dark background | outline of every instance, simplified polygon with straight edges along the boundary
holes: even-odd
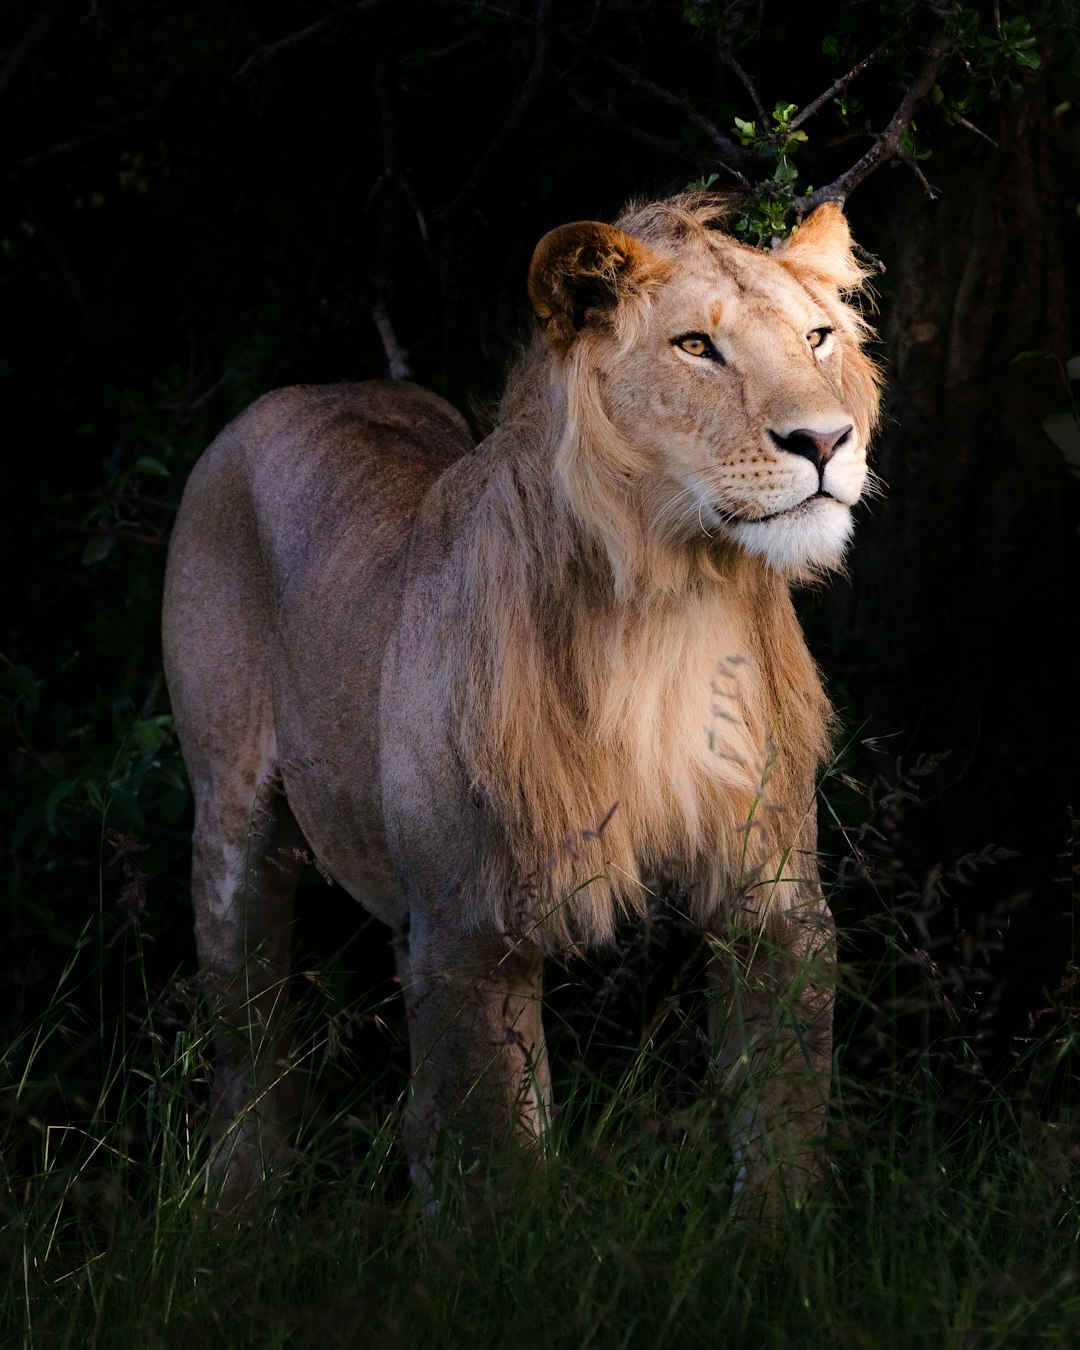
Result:
[[[69,1028],[42,1094],[92,1095],[89,1046],[164,997],[193,966],[186,887],[190,806],[161,681],[157,615],[167,533],[186,473],[204,444],[250,399],[277,385],[381,376],[387,363],[371,311],[382,304],[418,378],[466,409],[479,429],[529,321],[523,284],[532,247],[547,228],[576,218],[611,218],[630,196],[664,194],[715,172],[729,186],[712,133],[754,113],[748,92],[721,52],[734,54],[765,102],[806,103],[881,42],[879,63],[852,86],[862,110],[822,109],[798,155],[803,185],[821,186],[852,165],[893,113],[940,18],[923,5],[676,3],[642,0],[265,4],[55,0],[5,5],[0,25],[0,363],[3,626],[2,643],[4,915],[0,999],[14,1036],[62,1006]],[[1003,49],[991,4],[966,8],[967,37],[939,75],[940,98],[917,111],[915,161],[939,193],[932,202],[908,165],[885,164],[847,202],[856,238],[886,265],[876,293],[889,394],[875,461],[887,493],[862,510],[849,579],[800,600],[811,641],[844,718],[840,767],[822,789],[825,867],[847,883],[835,898],[852,967],[882,951],[882,915],[908,936],[908,956],[985,1042],[987,1065],[1007,1064],[1023,1036],[1065,1002],[1075,934],[1076,658],[1078,483],[1041,421],[1072,406],[1061,363],[1080,348],[1076,330],[1080,106],[1073,4],[1004,5],[1004,19],[1027,16],[1040,58],[1036,69]],[[328,999],[341,1007],[357,971],[386,977],[384,934],[313,876],[302,892],[301,939],[322,960]],[[743,153],[747,176],[768,179],[776,165]]]

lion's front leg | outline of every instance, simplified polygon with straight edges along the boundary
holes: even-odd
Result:
[[[542,957],[535,948],[522,945],[508,950],[500,943],[440,931],[414,911],[408,934],[398,939],[398,965],[406,1000],[413,1071],[411,1095],[404,1132],[411,1174],[421,1196],[435,1198],[448,1169],[459,1161],[468,1167],[479,1162],[482,1176],[503,1156],[520,1165],[522,1154],[535,1155],[541,1150],[551,1111],[550,1079],[541,1019]]]
[[[732,1100],[732,1147],[735,1176],[732,1201],[737,1216],[776,1223],[787,1206],[798,1208],[822,1170],[822,1148],[830,1081],[835,973],[835,930],[829,907],[815,884],[793,887],[782,909],[779,905],[764,918],[748,915],[715,944],[720,996],[714,1005],[713,1032],[719,1087]]]

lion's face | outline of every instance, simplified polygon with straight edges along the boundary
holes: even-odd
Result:
[[[677,545],[712,538],[762,558],[787,574],[838,565],[852,528],[851,511],[867,482],[866,449],[877,411],[875,371],[860,349],[861,322],[840,298],[840,285],[859,277],[843,216],[835,208],[815,215],[790,242],[768,255],[702,228],[675,241],[642,242],[626,232],[627,270],[640,278],[605,309],[586,303],[566,349],[571,415],[583,434],[564,443],[563,475],[576,475],[587,496],[599,486],[598,459],[620,476],[649,533]]]
[[[780,567],[808,562],[829,565],[838,561],[851,530],[850,507],[858,500],[866,479],[866,426],[859,427],[840,380],[845,353],[832,315],[777,262],[747,250],[721,244],[693,264],[682,267],[654,299],[645,334],[625,355],[613,350],[605,372],[605,401],[613,426],[651,462],[650,490],[665,518],[658,522],[682,536],[717,532]]]

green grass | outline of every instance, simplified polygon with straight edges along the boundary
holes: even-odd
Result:
[[[55,1346],[183,1345],[187,1346],[388,1345],[701,1346],[719,1345],[930,1346],[1065,1345],[1071,1343],[1080,1307],[1076,1198],[1021,1136],[986,1127],[918,1162],[882,1157],[835,1180],[830,1200],[793,1217],[778,1244],[766,1247],[728,1221],[717,1153],[684,1140],[663,1144],[631,1129],[622,1141],[583,1140],[537,1179],[423,1230],[408,1199],[390,1196],[376,1166],[365,1165],[314,1185],[294,1180],[278,1195],[276,1209],[248,1228],[215,1233],[184,1185],[155,1187],[151,1176],[130,1176],[122,1164],[82,1177],[55,1164],[14,1197],[6,1225],[10,1264],[5,1313],[5,1343]]]
[[[99,1029],[93,1065],[78,1063],[87,1035],[67,998],[81,956],[92,974],[93,943],[72,958],[50,1009],[5,1057],[6,1182],[0,1217],[0,1254],[7,1281],[0,1309],[0,1344],[26,1347],[275,1346],[814,1347],[1070,1345],[1080,1324],[1080,1124],[1069,1107],[1074,1024],[1064,1016],[1003,1088],[984,1081],[957,1093],[972,1057],[955,1035],[875,1080],[838,1070],[827,1187],[769,1243],[728,1215],[727,1160],[718,1102],[671,1096],[666,1045],[651,1031],[606,1080],[587,1069],[570,1069],[561,1084],[555,1155],[539,1172],[468,1186],[469,1200],[450,1199],[431,1227],[421,1224],[393,1142],[395,1087],[370,1082],[336,1116],[315,1112],[303,1128],[296,1162],[253,1223],[223,1226],[203,1207],[206,1055],[194,1022],[156,1006],[140,1023]],[[316,1100],[366,1068],[352,1063],[316,1006],[303,1042]],[[88,1096],[35,1066],[60,1063],[67,1044],[69,1081],[99,1084]],[[1053,1091],[1034,1094],[1035,1064],[1047,1064]],[[383,1006],[355,1013],[355,1025],[393,1015]],[[137,936],[128,935],[134,969],[139,961]],[[858,1057],[841,1044],[839,1065]]]

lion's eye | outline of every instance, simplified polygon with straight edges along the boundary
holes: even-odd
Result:
[[[707,335],[699,333],[688,333],[672,340],[672,344],[692,356],[714,360],[723,365],[723,359]]]
[[[821,327],[811,331],[807,336],[807,340],[812,348],[816,349],[823,346],[833,331],[831,327]]]

